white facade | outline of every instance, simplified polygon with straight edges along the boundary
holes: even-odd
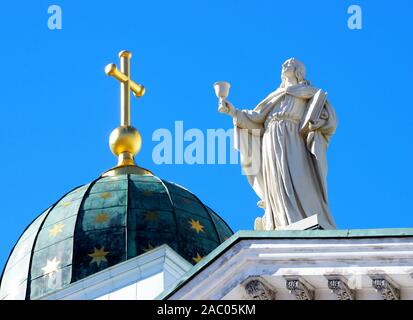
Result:
[[[381,230],[312,230],[298,231],[240,231],[212,252],[199,263],[193,266],[165,244],[149,252],[78,281],[61,290],[46,296],[42,299],[146,300],[159,299],[182,300],[244,300],[258,299],[281,300],[307,299],[316,300],[369,300],[392,299],[413,300],[413,229],[386,229]]]
[[[382,232],[373,230],[359,231],[346,235],[346,231],[318,231],[283,231],[267,232],[268,236],[263,232],[241,232],[236,234],[237,238],[217,255],[202,265],[196,266],[181,285],[174,290],[164,294],[160,298],[189,300],[198,299],[212,300],[241,299],[273,299],[280,300],[303,299],[325,300],[340,299],[374,300],[383,299],[413,299],[413,241],[412,230],[407,233],[400,231],[393,236],[386,231],[380,235],[367,235]]]
[[[76,282],[63,289],[43,297],[44,300],[151,300],[170,287],[186,273],[193,266],[185,260],[167,245],[163,245],[153,250],[92,275]]]

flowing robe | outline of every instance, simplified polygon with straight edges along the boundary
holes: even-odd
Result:
[[[279,88],[258,104],[254,110],[238,110],[234,118],[235,132],[235,146],[241,153],[241,164],[249,182],[259,197],[263,200],[265,212],[262,222],[264,230],[273,230],[279,227],[286,226],[315,214],[332,228],[336,228],[328,206],[326,179],[327,169],[326,152],[330,137],[334,132],[337,125],[336,115],[328,100],[323,107],[321,125],[304,135],[300,133],[300,124],[307,110],[309,101],[318,90],[304,83],[286,88]]]

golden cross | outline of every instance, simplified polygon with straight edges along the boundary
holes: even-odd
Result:
[[[119,53],[120,63],[120,69],[119,71],[114,63],[108,64],[105,68],[105,72],[108,76],[112,76],[121,82],[121,126],[130,126],[130,90],[137,98],[143,96],[145,92],[145,87],[131,80],[130,75],[130,60],[132,55],[130,51],[124,50]]]
[[[111,150],[118,159],[118,165],[114,168],[125,167],[137,167],[134,160],[135,155],[139,152],[142,142],[141,135],[137,129],[130,125],[130,91],[132,91],[137,98],[143,96],[145,89],[142,85],[135,83],[130,77],[130,60],[132,55],[131,52],[124,50],[119,53],[120,63],[120,70],[118,70],[115,64],[109,64],[104,68],[107,75],[112,76],[121,82],[121,122],[120,126],[113,130],[109,138],[109,143]],[[112,170],[110,170],[104,175],[109,175]],[[116,169],[111,173],[115,174]],[[139,169],[139,172],[145,172]]]

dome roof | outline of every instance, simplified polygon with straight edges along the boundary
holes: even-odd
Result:
[[[13,249],[2,275],[0,291],[0,300],[5,298],[18,299],[36,299],[106,268],[141,254],[163,244],[167,244],[187,260],[194,264],[232,235],[232,231],[222,219],[189,191],[175,184],[162,180],[150,173],[143,174],[124,174],[102,177],[86,185],[74,189],[36,218],[24,232]]]

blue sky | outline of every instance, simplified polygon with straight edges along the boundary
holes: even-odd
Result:
[[[108,147],[108,135],[119,123],[119,85],[104,74],[103,69],[108,62],[118,62],[117,52],[126,48],[133,52],[132,65],[133,78],[147,87],[147,93],[141,100],[132,100],[132,122],[143,135],[143,147],[137,158],[138,164],[151,170],[158,176],[185,186],[223,217],[234,230],[252,228],[255,217],[263,213],[256,206],[257,198],[237,165],[154,165],[151,152],[157,143],[151,140],[152,133],[159,128],[167,128],[173,131],[175,121],[184,121],[184,129],[232,128],[231,119],[217,113],[217,101],[211,85],[219,79],[231,82],[230,100],[239,108],[251,108],[280,84],[280,64],[292,55],[306,63],[309,78],[315,86],[326,89],[339,117],[339,126],[328,151],[329,167],[328,185],[331,210],[339,228],[379,228],[412,227],[412,138],[413,98],[411,86],[413,71],[412,27],[410,23],[413,4],[409,1],[267,1],[223,0],[195,1],[38,1],[2,2],[0,13],[0,57],[1,65],[0,136],[2,180],[0,187],[0,265],[1,270],[13,245],[26,226],[40,213],[70,189],[93,180],[116,162]],[[363,30],[350,30],[347,26],[347,8],[354,3],[360,5],[363,11]],[[47,7],[53,4],[61,5],[63,15],[63,29],[51,31],[47,26]]]

